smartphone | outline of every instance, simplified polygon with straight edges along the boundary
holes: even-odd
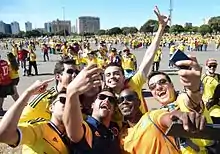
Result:
[[[176,67],[175,63],[182,60],[191,60],[185,53],[179,50],[176,50],[170,58],[170,62],[174,65],[175,65]],[[186,66],[177,66],[178,68],[181,69],[190,69],[190,67]]]
[[[196,138],[201,139],[216,140],[220,140],[220,135],[217,134],[220,134],[220,124],[206,124],[205,128],[201,131],[195,133],[191,132],[184,131],[183,124],[179,122],[173,122],[166,132],[165,134],[169,136],[177,137],[188,138]]]

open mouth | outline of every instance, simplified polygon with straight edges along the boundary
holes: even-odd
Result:
[[[103,103],[103,105],[102,103],[100,107],[101,109],[110,110],[110,108],[106,103]]]
[[[157,94],[159,95],[157,96],[162,97],[166,95],[166,91],[162,91]]]
[[[114,84],[118,83],[118,80],[116,79],[111,79],[110,78],[109,83]]]

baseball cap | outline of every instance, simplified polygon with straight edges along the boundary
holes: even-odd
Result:
[[[212,64],[216,64],[217,65],[218,64],[216,59],[212,58],[210,58],[206,61],[206,65]]]

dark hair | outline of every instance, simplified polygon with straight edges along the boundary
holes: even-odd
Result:
[[[7,57],[13,70],[18,71],[19,70],[19,66],[15,56],[14,57],[13,53],[9,52],[7,55]]]
[[[75,65],[75,60],[71,59],[69,56],[65,56],[67,57],[64,57],[59,61],[55,64],[54,73],[54,75],[59,74],[61,74],[64,70],[64,64],[71,65]],[[57,86],[58,82],[56,79],[56,84]]]
[[[124,70],[121,65],[121,64],[114,62],[110,62],[105,68],[105,69],[112,66],[115,66],[120,68],[123,75],[124,75]]]
[[[164,75],[168,82],[171,83],[172,83],[171,79],[170,78],[166,73],[158,71],[155,71],[151,72],[148,76],[148,80],[147,78],[148,82],[148,85],[150,80],[153,76],[160,75]]]

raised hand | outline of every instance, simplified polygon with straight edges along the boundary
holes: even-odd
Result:
[[[48,86],[48,84],[54,80],[54,78],[50,79],[42,81],[38,80],[33,83],[27,90],[27,92],[28,92],[32,95],[40,94],[41,93],[45,92]]]
[[[154,11],[154,12],[156,15],[158,19],[159,25],[165,28],[165,27],[167,24],[170,18],[166,16],[161,14],[157,6],[155,6]]]
[[[82,94],[94,87],[102,86],[101,85],[101,75],[102,69],[99,68],[98,69],[96,64],[90,64],[82,70],[81,71],[68,86],[67,89],[67,93],[73,93]]]
[[[202,72],[202,68],[201,67],[198,63],[196,57],[195,57],[188,55],[188,58],[189,56],[191,60],[187,60],[179,61],[175,64],[178,66],[187,66],[191,68],[189,69],[182,69],[178,71],[178,73],[180,77],[180,81],[184,87],[193,92],[198,91],[200,88],[201,80],[200,80]]]

